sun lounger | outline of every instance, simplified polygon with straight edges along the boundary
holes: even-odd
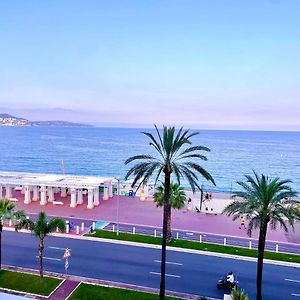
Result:
[[[16,198],[10,198],[9,200],[12,202],[17,202],[20,201]]]
[[[56,205],[63,205],[65,204],[61,201],[53,201],[53,204]]]

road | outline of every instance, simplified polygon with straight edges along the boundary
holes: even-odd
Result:
[[[48,237],[45,246],[45,270],[64,273],[64,262],[62,258],[65,247],[72,248],[69,273],[75,275],[157,288],[159,287],[160,257],[160,249],[155,249],[92,241],[55,237]],[[232,270],[237,275],[241,286],[254,298],[256,264],[252,262],[172,251],[168,251],[167,258],[167,289],[169,290],[194,294],[200,294],[219,298],[223,297],[223,293],[216,288],[216,282],[220,276]],[[300,300],[300,269],[266,264],[264,270],[264,300]],[[28,234],[4,231],[3,236],[3,264],[32,268],[37,268],[38,264],[37,257],[37,248],[38,242],[36,238]]]

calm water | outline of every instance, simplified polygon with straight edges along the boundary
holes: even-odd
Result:
[[[124,164],[124,160],[133,154],[149,153],[150,149],[146,137],[140,134],[140,129],[85,128],[57,128],[35,127],[0,127],[0,170],[7,171],[18,171],[56,173],[61,173],[61,161],[64,160],[66,173],[73,174],[110,176],[125,175],[127,168]],[[212,150],[208,155],[208,162],[203,162],[203,166],[213,174],[217,184],[217,190],[228,191],[236,188],[235,181],[242,179],[242,175],[248,173],[253,169],[269,175],[292,179],[294,188],[300,192],[300,132],[267,132],[233,131],[201,131],[201,135],[194,137],[194,143],[208,146]],[[209,187],[205,181],[205,187]]]

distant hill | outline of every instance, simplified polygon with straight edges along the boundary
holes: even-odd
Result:
[[[32,124],[30,125],[35,126],[48,126],[65,127],[92,127],[94,126],[80,123],[69,122],[67,121],[34,121],[30,123]]]
[[[27,119],[23,118],[16,117],[9,114],[3,113],[1,115],[0,113],[0,118],[5,119],[12,119],[21,120],[25,120],[29,121]]]
[[[24,118],[13,116],[9,114],[4,113],[0,113],[0,126],[38,126],[43,127],[41,126],[48,127],[52,127],[50,126],[57,127],[93,127],[92,125],[77,123],[70,122],[57,120],[58,121],[31,121]]]

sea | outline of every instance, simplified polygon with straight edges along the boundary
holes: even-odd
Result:
[[[65,174],[84,175],[92,175],[112,177],[120,176],[124,177],[129,167],[124,164],[125,159],[137,154],[154,154],[148,138],[141,132],[145,131],[154,133],[153,129],[119,128],[43,127],[0,127],[0,171],[10,171],[52,173],[62,173],[62,160],[64,164]],[[208,160],[201,162],[202,166],[211,173],[215,180],[216,187],[201,178],[198,184],[203,184],[204,190],[231,192],[238,189],[237,181],[242,180],[245,174],[251,174],[254,170],[259,174],[263,174],[273,177],[279,177],[283,179],[291,179],[293,188],[300,193],[300,132],[233,131],[209,130],[195,130],[201,133],[193,138],[193,144],[207,146],[212,150],[207,153]],[[187,182],[183,182],[184,187],[188,188]]]

